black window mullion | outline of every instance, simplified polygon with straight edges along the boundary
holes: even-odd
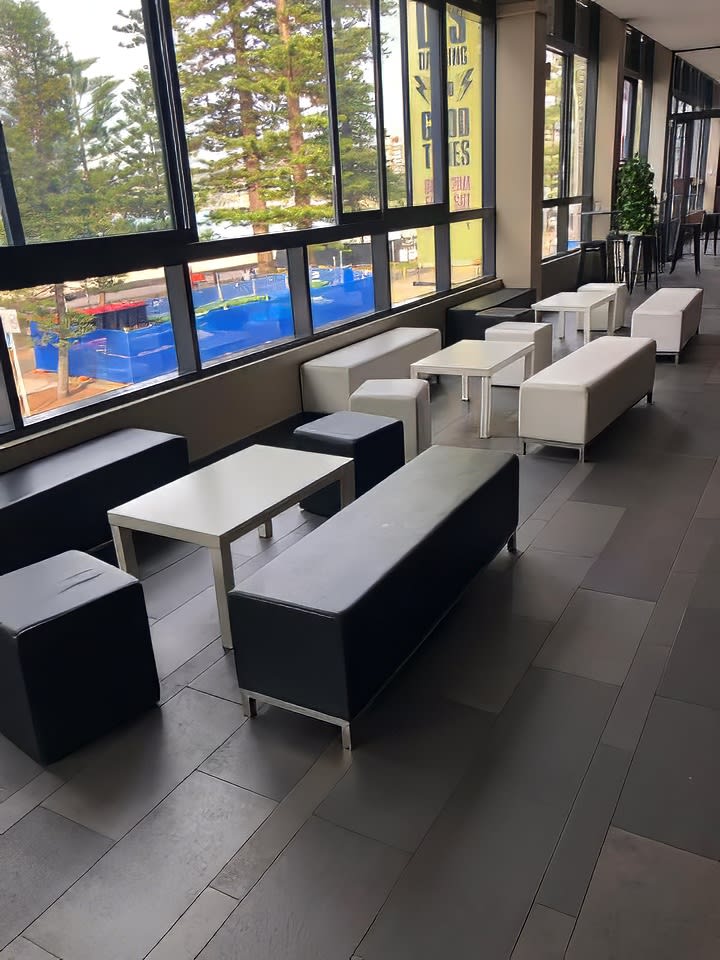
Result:
[[[449,144],[447,134],[447,66],[446,37],[444,15],[428,5],[428,30],[430,46],[431,106],[432,117],[431,128],[433,163],[433,199],[435,203],[443,203],[447,201],[449,187],[448,178],[448,158]]]
[[[20,246],[25,244],[25,236],[14,183],[3,125],[0,121],[0,209],[2,220],[8,243],[14,246]]]
[[[434,229],[435,257],[435,266],[436,288],[437,292],[448,291],[451,287],[451,270],[450,227],[447,223],[437,225]]]
[[[391,293],[389,260],[388,237],[384,233],[371,236],[371,251],[375,305],[376,312],[381,313],[391,309]]]
[[[292,247],[287,250],[288,277],[295,335],[298,339],[312,336],[312,321],[309,273],[307,251],[306,247]]]
[[[484,18],[482,26],[482,81],[483,85],[482,104],[482,128],[483,148],[482,163],[483,189],[482,202],[484,207],[494,207],[496,200],[495,142],[496,132],[496,31],[494,19]]]
[[[169,0],[142,0],[142,12],[146,35],[150,70],[159,115],[160,133],[164,151],[175,227],[181,230],[197,231],[188,148],[185,133],[180,85],[174,46]]]
[[[165,267],[165,278],[178,365],[178,375],[195,373],[202,369],[192,296],[192,289],[189,266],[184,264]]]
[[[384,91],[382,76],[382,29],[379,3],[371,2],[371,36],[375,93],[376,140],[377,145],[378,165],[379,207],[382,212],[388,207],[387,174],[387,164],[385,140]]]
[[[410,102],[409,72],[408,25],[407,0],[398,0],[398,4],[400,24],[400,43],[402,70],[404,147],[406,189],[408,205],[412,205],[414,201],[412,161],[412,135],[409,106]]]
[[[328,94],[327,101],[328,121],[333,171],[333,187],[335,216],[337,223],[342,220],[344,203],[343,198],[341,155],[338,119],[336,80],[333,35],[332,0],[322,0],[323,38],[325,54]]]
[[[567,252],[568,246],[569,220],[569,205],[566,201],[557,206],[557,252],[558,254]]]
[[[2,324],[0,324],[0,377],[1,381],[0,388],[5,390],[12,418],[14,430],[19,431],[23,426],[23,417],[12,366],[12,362],[9,355],[9,349],[2,331]]]
[[[570,187],[569,182],[570,172],[572,109],[573,58],[569,55],[563,55],[562,61],[563,65],[561,121],[560,156],[560,184],[559,197],[564,198],[568,196]]]

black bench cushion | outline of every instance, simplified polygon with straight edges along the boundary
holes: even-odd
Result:
[[[184,437],[142,429],[125,429],[92,440],[17,468],[0,475],[0,573],[13,570],[72,548],[84,550],[92,549],[110,538],[107,516],[108,510],[179,477],[187,471],[188,461],[187,443]]]
[[[387,680],[453,602],[475,573],[498,552],[518,525],[518,459],[511,454],[436,446],[420,455],[230,592],[230,609],[238,676],[241,687],[350,720]]]
[[[160,694],[142,588],[135,578],[82,552],[70,551],[0,577],[0,731],[39,762],[48,764],[153,705]]]
[[[463,339],[484,339],[486,329],[508,317],[493,318],[496,311],[503,308],[528,308],[535,299],[535,290],[531,288],[504,288],[500,290],[449,308],[447,312],[445,338],[446,345],[450,345]]]

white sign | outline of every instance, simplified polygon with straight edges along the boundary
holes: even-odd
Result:
[[[13,309],[0,309],[0,320],[7,334],[21,334],[20,323],[19,325],[17,310]]]

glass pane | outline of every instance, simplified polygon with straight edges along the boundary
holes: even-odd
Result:
[[[353,0],[331,0],[335,70],[342,185],[342,205],[345,212],[377,209],[379,205],[379,183],[376,126],[375,88],[373,70],[370,4]]]
[[[381,9],[383,110],[384,109],[387,192],[388,206],[393,207],[405,207],[408,201],[406,179],[406,152],[404,118],[404,97],[399,95],[403,88],[403,71],[400,20],[399,0],[389,0]]]
[[[582,222],[581,217],[582,207],[581,203],[568,205],[568,250],[573,250],[579,248],[581,240],[581,232]]]
[[[482,22],[480,17],[455,7],[447,6],[447,42],[448,64],[447,78],[450,211],[474,209],[482,207]]]
[[[441,78],[434,76],[440,48],[439,15],[437,11],[416,0],[407,0],[409,95],[412,178],[412,202],[416,207],[442,201],[442,197],[437,195],[435,179],[436,171],[441,160],[439,138],[432,121],[433,103],[433,88]]]
[[[330,146],[328,132],[326,63],[324,54],[322,0],[228,0],[222,3],[197,3],[190,0],[171,0],[181,92],[191,161],[192,180],[201,238],[262,235],[275,231],[308,228],[334,220]]]
[[[294,331],[285,251],[273,253],[251,254],[194,263],[190,264],[193,303],[200,355],[203,364],[227,359],[268,344],[292,338]]]
[[[0,108],[14,187],[27,243],[132,233],[172,227],[165,169],[140,6],[127,14],[118,12],[117,0],[74,0],[4,1],[0,18]],[[7,194],[12,188],[6,178],[2,186]]]
[[[587,60],[575,55],[573,62],[572,107],[570,139],[569,180],[569,196],[578,196],[584,194],[583,183],[583,171],[585,156],[585,132],[587,81]]]
[[[543,222],[542,257],[554,256],[558,251],[557,229],[558,217],[558,207],[553,207],[549,208],[543,208]]]
[[[163,270],[149,270],[130,274],[101,277],[0,293],[0,314],[10,351],[14,374],[24,418],[29,421],[43,419],[60,411],[85,406],[104,396],[140,387],[177,374],[177,362]]]
[[[434,227],[424,227],[391,233],[388,235],[391,283],[391,303],[395,306],[436,293]]]
[[[483,220],[473,220],[450,224],[451,283],[453,287],[478,279],[484,275],[483,264]]]
[[[558,198],[560,189],[562,104],[564,61],[563,56],[551,50],[546,50],[545,118],[544,137],[544,199]]]
[[[371,314],[375,308],[370,236],[335,243],[309,246],[308,254],[313,330],[319,330],[328,326]]]

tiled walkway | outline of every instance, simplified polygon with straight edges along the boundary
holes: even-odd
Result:
[[[658,363],[654,407],[639,404],[593,445],[583,466],[568,451],[539,450],[521,460],[521,555],[502,554],[474,583],[379,703],[356,726],[353,755],[344,754],[334,729],[306,718],[266,709],[255,721],[243,720],[231,660],[220,647],[208,557],[202,552],[157,542],[144,552],[145,583],[164,704],[127,729],[44,771],[0,737],[0,960],[319,960],[717,960],[720,950],[720,650],[717,633],[720,555],[720,259],[707,257],[701,280],[707,292],[702,331],[680,366]],[[294,509],[277,522],[275,543],[245,536],[234,548],[239,580],[311,530],[313,521]],[[452,382],[434,391],[435,441],[482,446]],[[493,446],[516,449],[516,391],[496,390]],[[695,285],[686,262],[670,281]]]

